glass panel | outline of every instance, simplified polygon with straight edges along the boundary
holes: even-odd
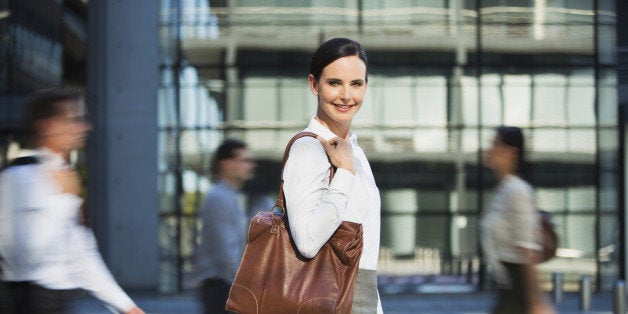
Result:
[[[435,250],[435,253],[442,255],[445,252],[449,252],[448,234],[451,219],[445,216],[430,216],[420,215],[417,219],[417,225],[416,242],[418,247],[425,248],[429,248]]]
[[[475,165],[476,154],[479,149],[481,149],[479,145],[480,145],[479,138],[479,133],[477,129],[463,129],[462,150],[463,152],[467,153],[467,159],[471,154]]]
[[[595,204],[596,199],[595,196],[596,191],[595,187],[589,186],[584,187],[568,187],[566,192],[568,209],[571,212],[579,212],[583,211],[588,212],[594,212],[596,207]]]
[[[160,213],[174,213],[176,210],[177,199],[176,192],[176,178],[175,173],[169,172],[167,173],[163,173],[159,175],[159,191],[160,199],[159,203]]]
[[[494,127],[503,124],[503,114],[502,110],[503,106],[503,100],[500,86],[502,83],[500,75],[494,74],[487,74],[482,76],[481,81],[481,114],[481,124],[488,127]]]
[[[614,129],[601,128],[599,131],[599,142],[598,153],[599,157],[600,167],[603,171],[616,171],[618,168],[618,146],[619,144],[618,131]]]
[[[180,80],[180,94],[181,124],[182,127],[205,127],[217,125],[220,121],[221,115],[216,102],[210,95],[205,87],[200,84],[197,70],[191,67],[187,67],[182,72]]]
[[[503,79],[504,114],[504,124],[508,125],[524,127],[530,125],[531,103],[531,90],[530,85],[533,81],[529,75],[505,75]]]
[[[596,218],[592,215],[571,215],[562,218],[560,222],[560,227],[557,231],[560,241],[560,248],[566,248],[575,250],[584,257],[593,258],[595,250],[595,237],[590,236],[595,234],[594,223]],[[555,219],[552,221],[556,223]]]
[[[462,107],[463,121],[465,125],[476,126],[480,123],[478,115],[478,92],[479,92],[476,78],[474,77],[464,76],[461,81],[462,95]]]
[[[447,125],[447,96],[448,88],[446,78],[441,76],[423,76],[417,78],[411,85],[412,91],[414,95],[414,101],[412,105],[415,109],[415,116],[414,120],[421,126],[438,126],[443,127]]]
[[[246,121],[274,121],[278,120],[278,112],[277,108],[279,92],[278,91],[277,80],[273,78],[255,78],[251,77],[244,80],[243,101],[243,110],[244,114],[243,119]]]
[[[598,112],[598,122],[601,127],[613,127],[617,126],[618,120],[618,109],[617,102],[618,104],[617,93],[617,72],[613,69],[602,69],[600,72],[600,77],[598,83],[598,99],[599,103]]]
[[[176,217],[171,216],[163,217],[163,215],[159,225],[159,233],[160,255],[163,259],[172,259],[177,257],[178,251],[178,246],[176,241],[177,233],[177,223],[178,221]]]
[[[383,98],[385,102],[379,105],[386,109],[381,111],[383,114],[383,123],[390,126],[411,125],[415,122],[415,117],[416,117],[413,93],[412,87],[414,83],[412,77],[388,77],[384,83],[383,88]]]
[[[566,101],[565,97],[566,79],[565,75],[555,74],[542,74],[533,76],[534,91],[533,89],[533,120],[536,125],[566,125]]]
[[[222,135],[219,131],[209,130],[186,130],[181,133],[180,144],[181,163],[185,167],[201,173],[208,173],[211,160],[211,156],[213,149],[217,147],[222,139]]]
[[[382,238],[386,239],[384,246],[391,248],[393,253],[397,256],[410,256],[414,254],[415,247],[414,236],[416,233],[416,218],[415,214],[418,208],[416,191],[411,189],[398,189],[382,191],[381,195],[382,201],[382,207],[386,213],[386,224],[382,224]]]
[[[567,152],[589,154],[592,162],[593,160],[596,148],[596,138],[594,129],[569,129],[571,130],[566,130],[567,134]]]
[[[610,65],[614,65],[617,61],[617,57],[616,26],[613,24],[609,25],[598,25],[598,59],[601,64]]]
[[[184,215],[190,215],[194,214],[199,207],[201,203],[202,199],[202,195],[200,191],[200,179],[196,172],[185,170],[182,175],[183,187],[182,206],[182,210]]]
[[[418,210],[421,212],[426,212],[424,211],[432,212],[436,211],[444,213],[448,211],[449,207],[449,196],[446,191],[432,190],[419,190],[418,205]]]
[[[181,0],[181,12],[182,20],[181,35],[183,38],[190,37],[198,39],[214,39],[218,37],[220,32],[218,25],[218,19],[212,12],[209,5],[211,1],[187,0]]]
[[[271,151],[277,147],[277,145],[284,147],[290,137],[279,138],[281,133],[275,130],[259,129],[252,129],[244,132],[244,139],[247,144],[252,151]],[[279,150],[282,151],[283,147]],[[303,128],[306,126],[304,124]]]
[[[175,135],[173,132],[163,131],[158,132],[158,169],[160,173],[170,170],[173,170],[174,163],[175,149],[174,142],[175,144]]]
[[[562,152],[566,152],[567,149],[566,144],[567,131],[563,129],[536,129],[532,131],[532,136],[530,145],[531,149],[535,152],[544,153],[553,152],[551,153]]]
[[[176,121],[177,117],[176,112],[176,103],[175,94],[176,92],[171,80],[172,72],[171,68],[167,68],[162,71],[162,84],[158,92],[158,126],[161,128],[168,127],[172,127],[176,125]]]
[[[305,80],[301,78],[295,79],[287,78],[279,79],[278,93],[279,91],[279,100],[278,104],[279,110],[279,116],[277,120],[285,122],[293,122],[297,124],[305,126],[313,115],[315,111],[310,111],[310,109],[307,105],[310,99],[317,99],[310,91]],[[267,106],[260,103],[258,106],[263,107]]]
[[[559,212],[564,211],[567,207],[567,201],[566,190],[559,188],[553,188],[537,187],[535,193],[536,199],[539,209],[551,212]]]
[[[196,234],[196,219],[193,215],[189,217],[182,218],[180,245],[181,255],[186,259],[190,259],[193,254],[194,248],[194,242]]]
[[[478,220],[476,216],[458,215],[452,221],[452,229],[457,231],[452,232],[452,236],[457,233],[457,240],[454,239],[454,243],[457,247],[456,251],[459,257],[465,257],[463,256],[471,257],[476,256],[478,251],[479,252],[477,235],[479,234],[478,225]]]
[[[618,185],[617,187],[618,174],[614,171],[609,172],[600,172],[600,185],[599,189],[600,204],[600,210],[604,212],[613,212],[617,213],[619,208],[618,205]]]
[[[444,129],[417,129],[415,132],[413,144],[414,150],[418,152],[432,153],[437,152],[447,152],[449,144],[448,141],[448,130]]]
[[[176,260],[164,260],[160,261],[159,265],[159,272],[160,278],[159,289],[161,293],[173,293],[178,291],[178,269]]]
[[[600,262],[601,289],[604,291],[612,291],[612,290],[617,282],[619,274],[619,265],[620,255],[622,251],[619,247],[619,230],[620,230],[616,215],[605,215],[600,218],[600,233],[599,235],[601,248],[598,250]]]
[[[608,23],[609,24],[615,24],[617,16],[616,9],[616,0],[597,0],[598,10],[598,22],[604,24]]]
[[[595,84],[592,70],[587,69],[578,71],[569,76],[568,80],[569,80],[566,92],[567,118],[567,123],[571,126],[588,126],[593,127],[595,124],[595,112],[594,108],[595,104]]]

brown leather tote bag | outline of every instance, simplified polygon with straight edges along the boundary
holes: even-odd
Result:
[[[353,299],[359,261],[362,253],[363,241],[362,225],[344,220],[336,231],[314,258],[308,259],[301,255],[292,240],[284,204],[283,181],[281,181],[277,203],[272,211],[260,211],[251,219],[248,234],[248,239],[239,268],[229,294],[226,309],[238,313],[286,314],[299,313],[350,313]],[[292,137],[285,150],[283,164],[285,165],[292,143],[297,139],[304,136],[316,137],[315,133],[303,132]],[[283,209],[281,214],[274,213],[275,208]]]

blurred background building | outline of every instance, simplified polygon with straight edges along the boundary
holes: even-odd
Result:
[[[308,89],[306,80],[310,55],[321,42],[334,37],[349,37],[364,43],[371,61],[366,102],[354,122],[354,129],[370,161],[382,196],[382,245],[380,271],[382,275],[464,275],[475,289],[486,289],[478,238],[478,218],[491,193],[493,178],[481,165],[482,151],[489,147],[494,127],[505,124],[522,127],[526,132],[532,175],[540,208],[551,212],[561,241],[557,258],[541,266],[546,279],[554,271],[564,272],[567,290],[584,274],[591,275],[598,290],[610,291],[616,280],[626,278],[625,183],[625,106],[628,99],[628,44],[627,5],[620,0],[357,0],[332,1],[276,0],[164,0],[158,1],[0,0],[0,164],[17,155],[23,131],[19,118],[26,94],[38,88],[63,84],[86,91],[95,130],[82,162],[88,171],[90,215],[106,260],[119,281],[125,286],[174,293],[184,290],[190,272],[196,208],[211,185],[208,169],[211,153],[224,137],[237,137],[249,143],[258,161],[257,178],[246,187],[250,193],[275,196],[283,149],[290,136],[303,128],[316,111],[316,100]]]

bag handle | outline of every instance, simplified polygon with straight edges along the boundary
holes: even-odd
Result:
[[[300,132],[291,138],[286,147],[284,152],[282,164],[282,173],[289,156],[289,152],[292,145],[297,139],[304,137],[310,137],[317,138],[318,135],[312,132]],[[283,177],[280,178],[280,182],[277,200],[274,207],[270,210],[272,211],[276,208],[280,208],[283,217],[287,212],[285,208],[285,197],[283,189],[283,181],[284,183]],[[330,170],[330,184],[335,172],[335,168],[332,163]]]

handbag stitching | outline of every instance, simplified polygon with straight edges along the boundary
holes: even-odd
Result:
[[[260,312],[259,311],[259,304],[257,299],[255,295],[249,288],[239,284],[233,283],[233,286],[237,286],[245,289],[249,292],[255,301],[256,307],[256,313]]]
[[[319,297],[321,298],[313,298],[306,301],[302,303],[299,307],[297,311],[297,314],[301,312],[302,308],[306,305],[307,302],[310,302],[314,300],[330,300],[335,304],[336,304],[336,300],[331,298],[325,298]],[[334,309],[336,309],[336,306],[334,306]]]

